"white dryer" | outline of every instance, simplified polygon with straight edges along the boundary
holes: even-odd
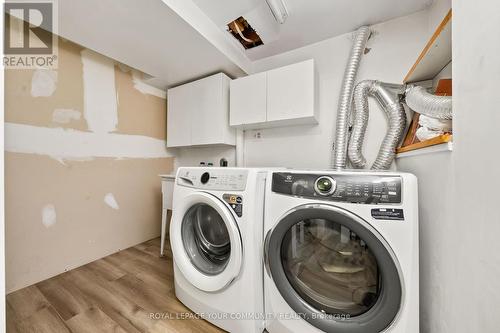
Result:
[[[270,172],[266,188],[265,221],[265,244],[264,257],[266,270],[264,277],[266,328],[269,333],[373,333],[378,332],[419,333],[419,275],[417,178],[410,174],[393,172],[307,171],[288,171],[284,172]]]
[[[263,272],[262,255],[263,233],[263,210],[266,173],[264,170],[235,168],[180,168],[177,173],[173,202],[173,213],[170,229],[170,239],[174,264],[175,293],[179,300],[203,318],[229,332],[248,333],[260,333],[264,330],[263,305]]]

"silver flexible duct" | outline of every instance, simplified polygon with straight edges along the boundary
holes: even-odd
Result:
[[[366,161],[361,151],[369,117],[368,97],[373,96],[385,112],[389,123],[389,129],[384,139],[376,159],[371,168],[377,170],[382,170],[389,169],[394,158],[395,154],[395,150],[403,135],[406,124],[406,114],[400,98],[405,93],[405,86],[403,85],[384,83],[372,80],[367,80],[359,83],[356,87],[354,93],[353,129],[348,150],[349,158],[354,168],[364,168],[366,165]]]
[[[346,153],[348,142],[348,122],[349,108],[351,103],[355,80],[361,58],[365,49],[367,41],[371,33],[369,27],[363,26],[357,30],[355,38],[352,47],[349,59],[344,75],[342,87],[339,101],[336,125],[336,135],[333,166],[336,169],[342,169],[346,167],[347,154]]]
[[[369,118],[368,96],[372,94],[372,88],[375,81],[371,80],[367,80],[359,82],[354,91],[353,102],[353,107],[352,122],[353,120],[351,139],[348,148],[348,156],[351,163],[354,168],[365,168],[367,163],[361,151],[364,139],[364,135],[366,131]]]
[[[405,101],[409,108],[418,113],[434,118],[447,120],[452,119],[452,96],[439,96],[428,93],[425,88],[418,86],[413,86],[409,85],[406,90],[406,96]]]

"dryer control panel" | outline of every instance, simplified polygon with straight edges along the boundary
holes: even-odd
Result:
[[[278,172],[273,174],[272,183],[272,191],[277,193],[302,197],[319,199],[340,202],[348,202],[366,204],[397,204],[401,203],[402,197],[402,182],[401,177],[389,175],[370,175],[362,174],[358,175],[352,174],[314,174],[296,173]]]
[[[177,184],[180,185],[199,189],[214,190],[223,190],[244,191],[246,187],[248,172],[245,170],[240,170],[224,168],[188,168],[180,170],[177,176]]]

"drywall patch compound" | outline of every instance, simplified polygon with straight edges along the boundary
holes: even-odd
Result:
[[[71,160],[101,157],[122,158],[156,158],[173,157],[172,153],[167,151],[164,140],[154,138],[146,136],[121,134],[115,133],[94,133],[69,129],[40,127],[29,125],[13,123],[5,123],[5,150],[11,152],[47,155],[57,159],[66,159]]]
[[[55,91],[57,86],[57,72],[53,70],[45,69],[36,69],[33,74],[31,84],[31,96],[36,97],[48,97],[52,95]]]
[[[146,94],[152,95],[163,99],[166,99],[166,91],[160,89],[150,85],[144,82],[137,71],[133,70],[132,73],[132,77],[134,85],[134,88],[141,92],[141,93]]]
[[[81,51],[83,67],[84,105],[84,116],[88,124],[89,130],[98,133],[108,133],[116,130],[118,118],[116,95],[114,61],[90,50],[86,49]]]
[[[81,117],[81,112],[77,110],[69,109],[55,109],[53,112],[52,117],[52,121],[56,123],[64,124],[68,124],[69,123],[73,120],[79,120]]]
[[[113,194],[111,193],[107,193],[104,198],[104,202],[110,207],[116,210],[119,210],[119,206]]]
[[[56,211],[54,205],[50,204],[48,204],[42,208],[42,223],[46,228],[50,228],[56,224]]]

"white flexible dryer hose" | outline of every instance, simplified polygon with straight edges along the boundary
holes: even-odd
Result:
[[[405,101],[409,108],[418,113],[428,116],[432,118],[448,120],[453,118],[452,107],[452,96],[440,96],[431,94],[424,88],[420,86],[415,86],[409,85],[406,90],[406,94]]]

